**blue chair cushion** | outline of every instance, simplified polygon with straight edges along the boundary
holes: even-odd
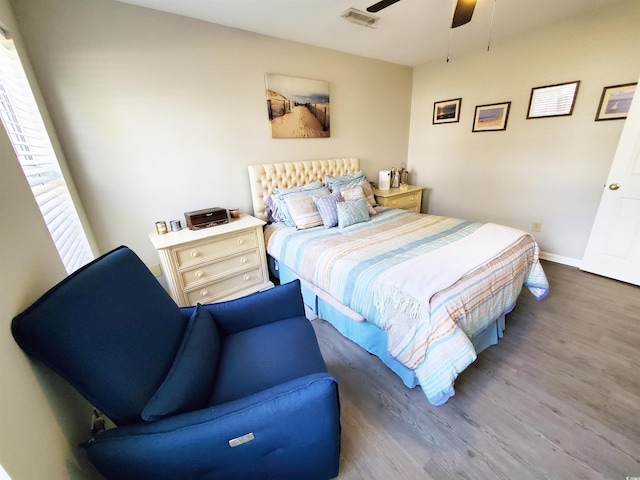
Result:
[[[322,358],[313,328],[306,317],[293,317],[245,330],[226,337],[222,343],[218,371],[209,405],[217,405],[257,393],[296,378],[315,373],[326,373],[326,367]]]
[[[205,406],[211,391],[217,368],[220,340],[214,321],[207,310],[198,304],[194,310],[188,324],[176,357],[165,379],[143,410],[141,415],[144,420],[153,421],[168,416],[199,409]]]

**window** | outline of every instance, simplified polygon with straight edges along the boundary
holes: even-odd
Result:
[[[94,258],[87,238],[74,205],[38,108],[14,44],[5,30],[0,29],[0,116],[53,240],[67,272],[71,273],[90,261]]]

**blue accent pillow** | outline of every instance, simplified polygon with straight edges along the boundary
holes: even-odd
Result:
[[[332,184],[338,182],[347,182],[365,177],[364,173],[361,171],[350,174],[346,174],[341,176],[333,176],[326,174],[324,183],[332,191]]]
[[[309,190],[313,190],[323,186],[322,181],[318,180],[304,185],[294,187],[284,188],[277,187],[272,191],[276,194],[286,194]]]
[[[331,228],[337,226],[338,224],[337,204],[343,201],[342,194],[338,191],[334,192],[334,193],[320,197],[313,197],[313,201],[315,202],[325,228]]]
[[[141,416],[143,420],[152,421],[168,416],[199,409],[205,406],[212,389],[216,374],[220,347],[219,335],[213,319],[205,307],[198,304],[195,309],[189,321],[173,363],[163,382],[142,411]]]
[[[343,228],[362,222],[371,220],[368,211],[368,204],[364,196],[356,199],[348,201],[344,201],[337,204],[338,224],[338,228]]]

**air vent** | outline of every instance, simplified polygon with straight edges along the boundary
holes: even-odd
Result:
[[[377,28],[377,23],[380,18],[368,13],[358,10],[354,8],[350,8],[341,14],[342,17],[349,21],[353,23],[371,28]]]

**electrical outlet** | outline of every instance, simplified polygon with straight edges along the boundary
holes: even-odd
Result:
[[[162,274],[162,272],[159,264],[149,265],[149,270],[152,272],[155,277],[160,277]]]
[[[540,232],[542,225],[542,223],[538,221],[534,221],[532,225],[531,230],[533,232]]]

